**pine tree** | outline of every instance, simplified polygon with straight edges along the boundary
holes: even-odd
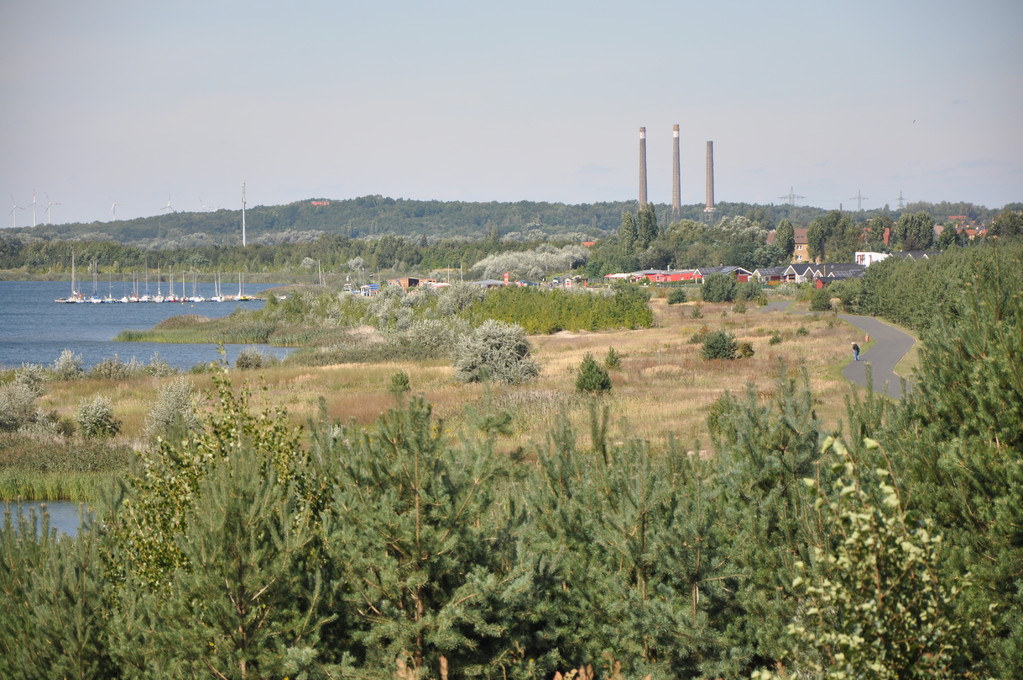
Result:
[[[597,363],[592,354],[587,353],[584,358],[578,370],[576,380],[576,391],[597,394],[610,391],[612,387],[611,379],[608,371]]]
[[[430,407],[419,398],[411,398],[405,408],[390,411],[370,433],[345,427],[334,439],[327,453],[336,490],[325,521],[325,548],[328,559],[340,567],[345,589],[342,596],[355,615],[351,637],[353,649],[367,667],[390,668],[398,658],[414,673],[436,673],[443,656],[455,677],[477,677],[512,659],[509,622],[515,620],[515,591],[522,586],[516,575],[514,531],[522,517],[501,502],[499,480],[507,475],[501,461],[487,445],[458,447],[448,442],[433,419]]]
[[[572,428],[564,421],[540,456],[540,478],[531,491],[536,528],[528,534],[527,553],[553,556],[548,564],[557,576],[541,599],[555,602],[558,616],[547,635],[573,665],[598,663],[603,657],[621,660],[623,673],[640,676],[649,672],[659,677],[695,677],[701,672],[714,673],[727,653],[720,645],[727,622],[725,576],[732,565],[716,536],[720,535],[721,510],[706,472],[706,463],[672,443],[667,453],[654,453],[645,443],[632,440],[616,445],[594,440],[592,450],[578,450]],[[603,427],[593,427],[595,432],[606,433]]]
[[[742,664],[760,665],[782,657],[788,644],[784,625],[791,615],[793,602],[791,584],[798,571],[796,562],[810,563],[812,547],[822,545],[826,538],[813,507],[815,499],[802,482],[803,478],[820,478],[823,472],[819,469],[821,426],[814,409],[814,400],[806,373],[798,379],[789,376],[780,366],[778,382],[768,402],[762,403],[751,389],[743,399],[727,394],[713,405],[707,422],[714,443],[718,490],[725,511],[719,539],[731,547],[735,578],[727,585],[735,590],[730,636],[733,647],[731,656],[740,671],[748,672],[751,668]]]
[[[319,672],[318,629],[332,617],[321,609],[322,580],[313,560],[313,531],[310,514],[273,467],[265,465],[256,451],[242,448],[201,481],[198,490],[203,502],[190,511],[183,534],[178,540],[186,564],[169,574],[165,592],[141,596],[133,621],[124,616],[120,625],[131,628],[141,625],[144,630],[127,632],[124,637],[137,643],[144,658],[159,659],[168,675],[182,677],[274,677]]]
[[[933,520],[946,541],[946,552],[942,564],[949,578],[971,573],[978,587],[964,601],[964,617],[982,619],[991,607],[994,617],[986,635],[975,639],[977,655],[996,677],[1023,677],[1023,590],[1020,586],[1020,568],[1023,556],[1020,528],[1023,524],[1023,291],[1016,264],[1023,248],[1002,246],[980,252],[969,263],[969,282],[960,295],[950,297],[940,321],[923,342],[915,383],[902,409],[892,417],[879,436],[889,449],[903,452],[895,461],[899,479],[910,499],[909,508]]]

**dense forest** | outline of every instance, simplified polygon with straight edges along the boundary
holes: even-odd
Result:
[[[1010,241],[952,250],[935,261],[901,262],[862,279],[850,305],[900,319],[904,308],[886,292],[896,267],[910,303],[926,308],[918,370],[906,399],[896,402],[872,393],[850,397],[843,425],[827,429],[815,414],[815,396],[797,367],[780,366],[775,390],[721,396],[707,415],[712,440],[706,456],[683,432],[663,451],[642,440],[608,440],[604,402],[593,396],[589,442],[584,446],[566,421],[532,450],[501,451],[498,411],[476,432],[450,432],[423,399],[395,390],[395,407],[366,428],[322,415],[301,429],[277,411],[253,412],[247,394],[217,380],[219,408],[141,456],[139,466],[96,507],[94,522],[75,538],[58,538],[25,521],[7,520],[0,533],[0,674],[5,677],[146,678],[546,678],[588,664],[600,678],[1014,678],[1023,676],[1023,285],[1018,273],[1023,244]]]
[[[0,232],[0,269],[7,278],[67,278],[75,254],[81,277],[154,278],[158,270],[193,276],[245,271],[254,280],[292,282],[363,283],[391,276],[432,276],[456,281],[467,277],[492,278],[507,272],[514,277],[534,280],[559,273],[579,273],[595,279],[609,273],[651,268],[678,269],[729,264],[752,269],[788,263],[793,250],[793,230],[801,223],[782,215],[798,213],[802,209],[723,204],[711,223],[702,216],[667,222],[660,208],[651,204],[633,214],[625,204],[615,204],[614,226],[609,226],[610,212],[600,218],[600,238],[588,249],[580,245],[594,233],[533,229],[523,232],[504,232],[497,227],[473,237],[456,235],[458,228],[446,229],[443,236],[420,231],[406,236],[392,233],[356,236],[318,230],[281,232],[273,238],[256,238],[246,246],[222,244],[211,238],[167,238],[154,250],[152,240],[117,240],[109,234],[93,233],[87,237],[58,231],[65,227],[41,227],[31,234],[25,230]],[[854,251],[943,250],[969,244],[965,234],[949,227],[936,237],[934,215],[923,209],[898,215],[818,211],[797,215],[807,220],[810,256],[824,262],[852,262]],[[1011,236],[1023,233],[1023,212],[1004,209],[987,222],[987,236]],[[481,209],[478,215],[510,215],[498,204],[492,213]],[[572,211],[580,207],[560,206],[566,214],[583,215]],[[438,207],[438,213],[457,216],[457,212]],[[381,215],[402,202],[389,202]],[[45,239],[37,235],[51,229],[55,232]],[[442,206],[475,206],[480,204],[436,204]],[[937,207],[964,210],[964,205]],[[890,233],[889,243],[883,242],[883,234]]]
[[[635,201],[624,201],[574,205],[524,201],[516,203],[482,203],[423,201],[366,196],[343,200],[312,199],[281,206],[256,206],[246,211],[247,242],[268,245],[292,241],[312,241],[324,234],[353,238],[391,236],[438,238],[501,239],[515,241],[592,241],[616,232],[623,212],[636,211]],[[232,245],[241,243],[241,210],[221,210],[210,212],[177,212],[135,220],[49,225],[3,230],[26,239],[111,241],[134,244],[148,251],[212,245]],[[771,230],[784,219],[803,227],[828,211],[807,206],[749,204],[721,202],[711,218],[703,212],[703,204],[682,205],[680,219],[701,222],[743,216]],[[904,213],[927,212],[938,225],[948,222],[951,215],[965,216],[968,221],[984,223],[998,212],[967,203],[911,203],[901,210],[844,211],[859,223],[883,214],[895,219]],[[662,226],[672,223],[670,205],[654,205],[657,219]]]

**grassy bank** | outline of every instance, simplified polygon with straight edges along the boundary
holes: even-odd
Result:
[[[128,469],[135,457],[127,440],[92,440],[74,436],[64,436],[51,432],[17,432],[0,434],[0,500],[56,500],[85,501],[96,499],[103,487]]]

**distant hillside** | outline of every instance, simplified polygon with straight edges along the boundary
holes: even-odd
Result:
[[[508,240],[594,240],[617,231],[623,211],[637,212],[636,201],[571,205],[544,202],[480,203],[405,200],[371,196],[343,200],[311,199],[280,206],[255,206],[246,212],[247,240],[251,243],[311,242],[324,233],[358,238],[388,235],[480,239],[496,236]],[[8,230],[4,233],[53,240],[112,240],[150,250],[241,243],[241,210],[220,210],[213,212],[180,212],[132,220],[35,226]],[[713,221],[743,215],[771,229],[783,218],[804,226],[827,211],[805,206],[718,203]],[[987,220],[996,212],[970,204],[916,204],[907,205],[906,211],[927,211],[942,223],[951,215],[965,215],[975,220]],[[682,206],[682,219],[708,221],[701,204]],[[671,223],[669,205],[656,205],[660,225]],[[853,212],[856,222],[887,211],[879,210]]]

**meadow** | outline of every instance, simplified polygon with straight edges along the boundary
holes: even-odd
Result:
[[[394,374],[407,373],[411,393],[425,398],[450,434],[492,428],[495,414],[503,420],[496,439],[501,450],[529,456],[566,417],[582,441],[590,431],[590,399],[575,392],[577,370],[587,353],[602,363],[612,347],[620,357],[620,366],[609,370],[613,388],[599,399],[609,410],[607,436],[610,440],[645,439],[654,450],[665,449],[672,438],[688,448],[708,449],[707,411],[726,391],[739,396],[751,389],[764,399],[779,389],[779,372],[805,371],[817,403],[817,414],[827,428],[838,429],[845,414],[845,397],[857,389],[841,376],[850,340],[859,339],[858,331],[830,313],[805,313],[806,303],[791,301],[791,311],[750,305],[738,313],[731,303],[667,304],[666,297],[653,297],[649,303],[654,315],[654,327],[593,332],[576,330],[529,337],[541,370],[539,378],[520,384],[456,382],[448,359],[339,364],[310,367],[275,362],[253,370],[229,369],[229,378],[233,385],[250,389],[254,409],[283,408],[293,424],[306,425],[324,409],[329,419],[367,426],[395,405],[396,397],[389,388]],[[131,458],[124,450],[141,450],[153,445],[144,435],[146,419],[162,387],[175,377],[150,376],[120,380],[90,378],[51,383],[37,405],[53,417],[71,419],[81,401],[101,394],[111,401],[121,431],[105,445],[77,446],[78,458],[100,457],[100,469],[122,469]],[[30,464],[33,442],[22,437],[18,444],[8,439],[0,475],[0,492],[6,497],[89,498],[103,475],[86,463],[64,470]],[[705,360],[701,355],[700,334],[723,329],[754,348],[754,356],[732,360]],[[210,373],[184,375],[208,407],[213,382]],[[76,448],[51,436],[46,451]],[[119,449],[120,455],[88,453],[105,449]],[[375,330],[364,328],[353,332],[371,335]]]

